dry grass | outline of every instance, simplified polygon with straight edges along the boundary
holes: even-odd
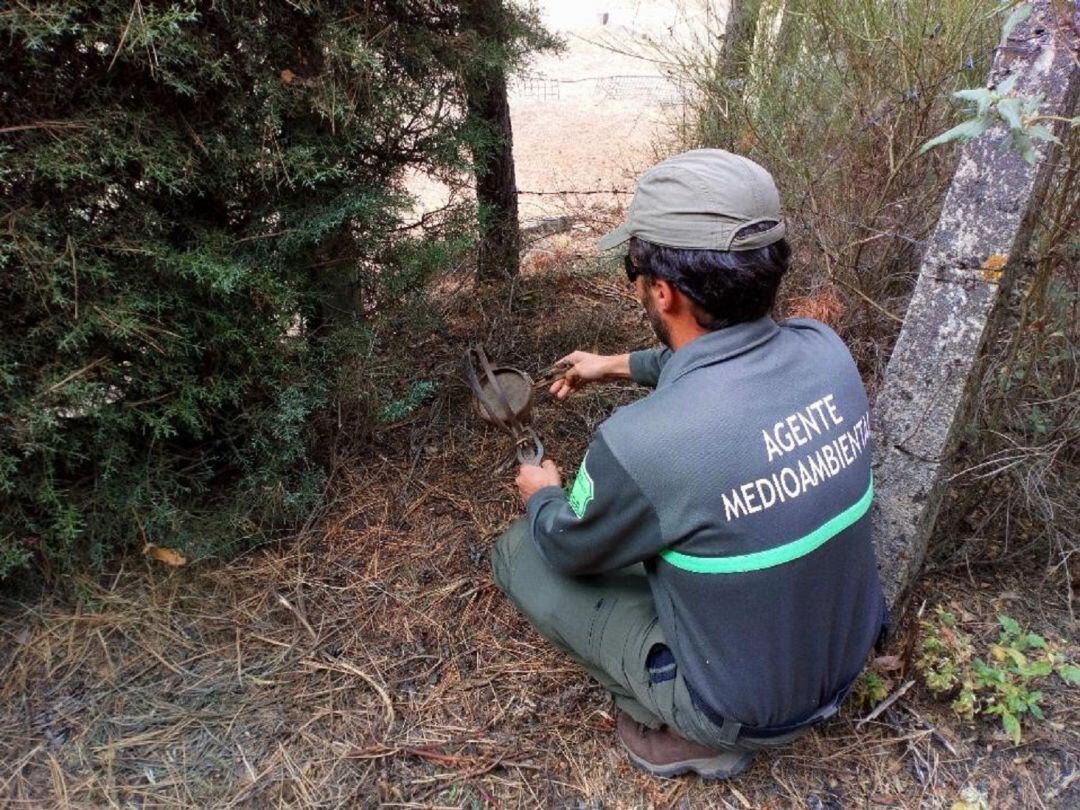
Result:
[[[74,605],[47,597],[32,605],[8,605],[0,629],[0,801],[7,807],[464,807],[948,807],[966,784],[987,792],[994,808],[1066,807],[1080,802],[1080,708],[1075,693],[1050,695],[1050,721],[1031,728],[1017,749],[989,726],[967,727],[914,689],[873,722],[858,726],[855,709],[779,754],[762,758],[734,784],[654,780],[634,770],[615,746],[611,710],[605,694],[537,636],[493,586],[485,555],[490,543],[520,511],[508,478],[490,473],[508,448],[471,413],[464,385],[457,380],[457,360],[467,343],[482,338],[498,360],[538,370],[575,345],[608,350],[643,343],[646,326],[616,277],[589,260],[530,272],[512,293],[459,289],[444,301],[447,335],[428,341],[418,362],[441,386],[437,400],[399,424],[383,428],[363,454],[351,460],[325,524],[288,543],[224,564],[208,562],[173,571],[134,560],[103,582],[85,582]],[[925,599],[958,603],[990,624],[1010,591],[1021,591],[1031,625],[1055,638],[1071,634],[1059,591],[1042,585],[1040,570],[1028,570],[1007,588],[954,571],[924,585]],[[571,468],[596,424],[617,404],[638,395],[623,386],[589,391],[566,407],[542,400],[536,417],[552,456]],[[902,634],[894,652],[910,661],[910,634]]]

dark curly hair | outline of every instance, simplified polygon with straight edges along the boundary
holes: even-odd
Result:
[[[760,318],[771,313],[782,277],[788,271],[791,251],[786,240],[781,240],[765,247],[742,251],[724,251],[676,248],[654,244],[632,237],[629,244],[628,274],[632,277],[639,274],[651,279],[664,279],[681,291],[695,304],[695,316],[700,326],[711,331]],[[776,222],[761,222],[744,228],[738,235],[747,235],[773,227]]]

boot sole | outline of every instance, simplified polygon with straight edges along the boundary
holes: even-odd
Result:
[[[718,757],[687,760],[661,765],[651,763],[636,755],[624,745],[629,758],[636,767],[655,776],[663,778],[673,778],[688,773],[694,773],[704,780],[711,781],[728,779],[745,771],[752,763],[756,755],[753,751],[743,752],[736,762],[720,762],[731,756],[726,753]]]

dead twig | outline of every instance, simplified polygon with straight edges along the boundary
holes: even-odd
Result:
[[[866,724],[876,719],[894,704],[910,690],[915,684],[915,680],[909,680],[877,705],[873,711],[856,723],[856,729],[862,728]]]
[[[303,614],[275,589],[271,591],[276,601],[292,613],[301,624],[311,637],[313,643],[317,644],[319,639],[317,634]]]
[[[956,758],[960,755],[950,741],[932,724],[910,705],[906,705],[901,707],[918,722],[931,733],[932,737],[938,742]]]
[[[332,664],[311,659],[306,659],[301,662],[304,666],[314,669],[350,674],[360,678],[372,688],[383,702],[386,712],[386,724],[388,729],[393,726],[396,716],[392,701],[383,686],[362,670],[347,661],[337,660]]]

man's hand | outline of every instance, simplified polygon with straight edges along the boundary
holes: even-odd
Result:
[[[532,465],[521,465],[516,478],[516,484],[523,502],[527,503],[534,493],[545,487],[562,485],[560,473],[555,463],[550,460],[544,460],[540,466]]]
[[[569,366],[563,378],[554,382],[549,389],[551,394],[560,400],[564,399],[571,393],[579,391],[591,382],[629,378],[629,355],[606,356],[579,351],[575,351],[558,361],[557,366]]]

